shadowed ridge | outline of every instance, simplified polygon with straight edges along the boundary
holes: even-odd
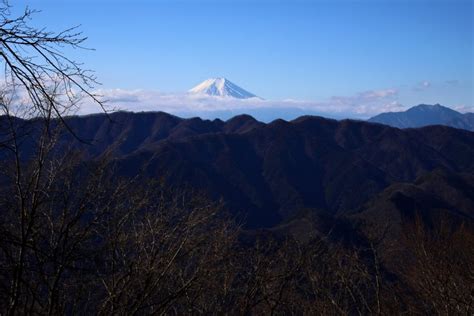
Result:
[[[290,122],[298,130],[302,133],[311,137],[316,137],[326,139],[332,138],[336,129],[339,125],[339,122],[337,120],[326,118],[319,116],[302,116]]]
[[[277,119],[276,119],[267,124],[269,126],[288,126],[292,124],[289,121],[279,118]]]
[[[225,125],[223,131],[227,133],[244,133],[254,129],[265,125],[265,124],[257,120],[251,116],[246,114],[242,114],[233,117],[225,122]]]
[[[330,121],[337,122],[337,120],[321,116],[309,115],[304,115],[289,121],[292,123],[297,124],[302,123],[308,121],[319,121],[323,120],[326,121]]]
[[[369,235],[376,231],[386,231],[386,243],[399,243],[402,239],[403,230],[414,224],[417,218],[429,226],[442,220],[447,227],[455,227],[462,224],[474,228],[474,178],[472,174],[448,172],[444,170],[436,169],[419,177],[412,183],[394,183],[375,196],[357,211],[347,216],[355,225],[360,227],[362,231]],[[386,257],[390,265],[396,262],[396,256]]]
[[[199,135],[206,134],[218,133],[222,131],[224,124],[221,120],[204,120],[198,117],[192,117],[194,118],[184,119],[169,132],[168,140],[176,140]]]

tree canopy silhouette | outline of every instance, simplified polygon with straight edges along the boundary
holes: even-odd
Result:
[[[105,111],[104,102],[100,96],[91,91],[98,83],[93,72],[84,68],[81,63],[66,56],[64,52],[67,48],[80,49],[89,49],[83,46],[87,38],[79,31],[77,26],[59,32],[55,32],[33,26],[31,22],[33,15],[39,12],[28,8],[24,9],[22,14],[16,15],[12,14],[12,6],[5,0],[0,5],[0,59],[4,67],[4,80],[5,87],[18,93],[25,93],[27,97],[27,103],[28,111],[23,111],[32,116],[54,115],[62,120],[63,115],[75,106],[84,96],[91,99]]]

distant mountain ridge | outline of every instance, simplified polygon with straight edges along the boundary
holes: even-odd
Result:
[[[452,127],[474,131],[474,113],[461,113],[439,104],[431,105],[421,104],[402,112],[392,112],[382,113],[373,117],[368,120],[370,122],[380,123],[399,128],[415,128],[433,125],[444,125]]]

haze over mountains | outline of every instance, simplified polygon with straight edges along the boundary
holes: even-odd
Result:
[[[161,111],[187,118],[196,117],[226,120],[241,114],[248,114],[261,121],[267,123],[280,118],[287,120],[292,120],[303,115],[312,115],[338,119],[350,118],[364,120],[372,117],[373,121],[388,124],[392,123],[383,119],[384,115],[376,118],[372,116],[382,112],[395,111],[407,108],[398,101],[399,94],[405,93],[396,89],[384,89],[363,91],[348,95],[325,96],[320,99],[300,99],[289,96],[282,99],[273,99],[263,94],[257,94],[245,89],[226,78],[218,77],[205,80],[191,89],[171,92],[155,90],[145,90],[107,89],[96,91],[109,101],[110,108],[133,112],[146,111]],[[460,128],[467,128],[472,120],[468,116],[458,115],[448,124]],[[85,103],[81,107],[78,114],[89,114],[96,113],[100,110],[92,104]],[[445,124],[443,120],[436,119],[430,123],[425,121],[423,125],[415,124],[404,124],[392,125],[396,127],[410,127],[423,126],[427,124]],[[472,112],[472,107],[468,105],[463,108]],[[407,121],[404,117],[395,121]],[[268,96],[272,94],[267,91]]]

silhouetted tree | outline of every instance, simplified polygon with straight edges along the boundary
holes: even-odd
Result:
[[[428,312],[439,315],[466,315],[474,313],[474,233],[467,223],[455,224],[447,218],[441,217],[435,219],[430,226],[419,217],[411,224],[407,226],[404,237],[404,243],[410,259],[400,268],[400,274],[416,295],[415,302],[411,303],[413,312]]]
[[[32,25],[31,20],[36,11],[26,8],[19,16],[13,16],[8,1],[4,0],[0,5],[0,60],[3,65],[5,89],[9,89],[20,95],[26,95],[27,99],[22,105],[16,103],[16,107],[23,107],[22,112],[30,117],[40,116],[44,117],[55,116],[62,120],[63,116],[70,113],[84,95],[105,110],[104,103],[99,96],[91,92],[97,82],[91,71],[82,68],[82,64],[66,56],[64,52],[67,48],[84,49],[83,45],[86,39],[75,27],[56,33],[43,28],[39,28]]]

